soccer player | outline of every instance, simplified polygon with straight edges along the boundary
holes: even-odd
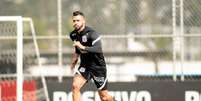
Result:
[[[70,33],[70,37],[73,42],[74,42],[73,46],[75,47],[75,51],[74,51],[71,65],[70,66],[73,70],[80,56],[80,65],[76,71],[76,72],[73,79],[72,85],[73,101],[80,101],[80,90],[83,86],[88,81],[91,79],[93,79],[95,84],[98,89],[98,91],[101,101],[113,101],[113,97],[112,96],[108,94],[107,85],[107,73],[105,60],[103,55],[101,43],[101,39],[100,35],[96,31],[91,28],[87,26],[86,27],[85,17],[83,13],[79,11],[74,11],[72,17],[74,30]]]

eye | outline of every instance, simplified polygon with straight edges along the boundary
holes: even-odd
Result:
[[[73,20],[73,22],[79,22],[81,20]]]

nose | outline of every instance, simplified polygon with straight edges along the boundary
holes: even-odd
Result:
[[[77,25],[77,23],[74,23],[73,26],[76,27]]]

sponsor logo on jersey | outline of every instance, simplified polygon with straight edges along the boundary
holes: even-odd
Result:
[[[103,78],[105,77],[94,77],[94,80],[101,83],[102,81],[103,83],[105,79]]]
[[[78,70],[81,72],[85,72],[86,69],[83,67],[82,67]]]

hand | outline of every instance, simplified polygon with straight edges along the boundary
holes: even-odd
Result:
[[[85,50],[85,46],[84,46],[78,41],[74,41],[73,47],[74,46],[75,47],[76,46],[81,49],[84,50]]]

